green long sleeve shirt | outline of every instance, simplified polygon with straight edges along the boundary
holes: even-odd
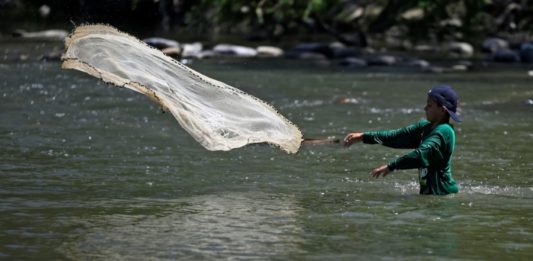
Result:
[[[365,132],[363,136],[363,142],[369,144],[381,144],[385,146],[394,148],[415,149],[409,153],[388,163],[389,170],[419,168],[420,194],[428,194],[443,195],[458,192],[458,187],[452,176],[452,157],[455,146],[455,132],[452,125],[448,124],[440,124],[433,129],[431,123],[426,120],[422,120],[416,123],[400,129],[393,130]]]

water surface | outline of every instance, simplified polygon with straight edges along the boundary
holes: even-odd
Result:
[[[249,60],[195,61],[191,67],[211,77],[228,83],[270,103],[297,125],[308,138],[343,138],[347,132],[403,127],[424,117],[425,92],[435,84],[450,83],[460,94],[464,123],[456,124],[457,142],[453,174],[460,186],[460,194],[442,197],[417,195],[416,170],[398,171],[381,180],[368,177],[369,170],[409,151],[357,144],[346,150],[339,145],[304,145],[297,155],[289,155],[271,146],[253,145],[227,152],[207,152],[187,134],[170,114],[161,112],[148,98],[128,90],[107,85],[83,73],[61,70],[58,62],[36,62],[36,54],[49,48],[49,44],[7,42],[5,46],[0,70],[0,258],[12,259],[133,260],[199,260],[220,259],[243,260],[282,260],[455,259],[459,260],[482,259],[524,260],[533,258],[533,104],[532,76],[528,76],[528,68],[480,68],[473,72],[436,75],[403,68],[370,68],[358,71],[282,60],[253,61]],[[27,61],[19,62],[12,58],[20,53],[31,53]],[[338,100],[349,98],[352,103],[340,104]]]

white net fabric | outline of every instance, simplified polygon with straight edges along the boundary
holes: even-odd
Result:
[[[274,144],[289,153],[297,153],[303,136],[297,127],[277,112],[274,108],[262,101],[231,86],[198,73],[139,40],[112,27],[103,25],[85,25],[76,28],[73,34],[65,39],[65,51],[62,58],[62,68],[75,69],[84,72],[120,87],[125,87],[146,95],[173,114],[180,124],[191,136],[208,150],[229,150],[253,143],[265,143]]]

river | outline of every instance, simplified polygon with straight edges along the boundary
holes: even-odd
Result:
[[[234,86],[271,104],[299,127],[307,138],[343,138],[347,132],[397,128],[423,119],[426,93],[435,84],[450,84],[458,91],[464,123],[455,124],[457,143],[453,165],[454,177],[459,184],[460,193],[447,196],[419,196],[416,170],[398,171],[384,178],[375,179],[368,176],[371,169],[407,152],[374,145],[357,144],[347,149],[339,145],[303,145],[297,154],[291,155],[268,145],[252,145],[227,152],[208,152],[191,138],[169,113],[163,113],[150,99],[129,90],[113,87],[80,72],[60,69],[60,62],[37,62],[37,54],[50,48],[50,43],[0,42],[3,49],[0,73],[0,259],[25,260],[339,260],[427,260],[524,260],[533,259],[533,79],[527,68],[479,67],[474,72],[431,74],[408,68],[390,67],[371,67],[357,70],[286,60],[216,60],[194,61],[189,66],[206,75]],[[9,58],[27,52],[30,58],[21,62]]]

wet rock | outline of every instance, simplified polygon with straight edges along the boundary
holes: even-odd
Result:
[[[57,50],[54,50],[41,56],[39,59],[39,60],[44,61],[60,61],[63,53],[61,50],[55,49]]]
[[[472,57],[474,53],[474,49],[472,45],[468,43],[464,42],[451,42],[448,47],[448,51],[454,56],[464,58],[468,58]]]
[[[482,52],[489,53],[493,53],[500,49],[507,49],[509,48],[509,44],[506,40],[499,38],[487,38],[482,44],[481,48]]]
[[[19,37],[29,39],[47,40],[52,41],[62,41],[68,36],[68,32],[64,30],[54,29],[49,30],[40,31],[32,32],[27,32],[23,30],[15,30],[12,34],[13,37]]]
[[[533,44],[531,43],[524,43],[521,45],[520,52],[520,59],[522,63],[526,63],[528,64],[533,63]]]
[[[492,56],[492,60],[495,62],[506,63],[516,63],[520,61],[520,57],[518,53],[514,51],[507,49],[499,49],[494,52]]]
[[[253,57],[257,56],[258,53],[256,49],[250,47],[237,45],[225,44],[217,44],[213,49],[214,52],[219,54],[245,58],[246,57]]]
[[[309,52],[299,52],[289,51],[285,53],[285,57],[291,59],[310,60],[327,60],[327,57],[324,55],[319,53]]]
[[[212,58],[218,56],[218,54],[212,50],[204,50],[196,54],[196,56],[189,58],[205,59]]]
[[[378,54],[370,56],[367,60],[367,64],[370,66],[389,66],[393,65],[397,63],[399,59],[397,57],[390,55],[389,55]]]
[[[430,66],[422,69],[424,70],[422,71],[429,73],[443,73],[448,71],[447,69],[439,66]]]
[[[168,48],[179,48],[180,46],[178,42],[173,40],[164,38],[156,37],[153,37],[149,38],[143,39],[143,43],[144,42],[149,45],[160,50],[162,50]]]
[[[361,55],[361,51],[359,49],[346,47],[340,46],[342,47],[333,47],[332,50],[332,58],[339,59],[353,57],[358,57]]]
[[[265,57],[278,57],[282,56],[284,52],[281,48],[272,46],[258,46],[256,49],[258,53],[258,56]]]
[[[305,44],[300,44],[289,50],[289,53],[294,56],[300,56],[300,54],[309,53],[321,54],[322,55],[331,59],[334,55],[333,47],[332,49],[329,44],[319,43],[303,43]]]
[[[165,48],[162,50],[161,50],[165,55],[178,59],[180,59],[182,55],[182,48],[178,47],[168,47],[170,48]]]
[[[435,52],[439,50],[434,46],[432,45],[427,45],[421,44],[420,45],[416,45],[413,49],[416,51],[421,52]]]
[[[406,63],[407,66],[414,67],[423,68],[421,69],[427,68],[431,65],[428,61],[419,59],[412,59]]]
[[[182,44],[181,46],[182,50],[182,57],[187,58],[195,58],[199,56],[203,49],[203,45],[199,42],[195,42],[195,43]]]
[[[367,66],[367,62],[364,60],[359,58],[353,57],[348,57],[341,60],[340,65],[351,68],[358,68],[365,67]]]

